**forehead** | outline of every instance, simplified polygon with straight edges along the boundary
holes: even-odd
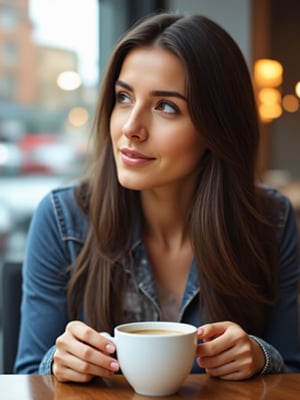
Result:
[[[146,47],[131,50],[125,58],[120,71],[119,79],[126,81],[128,84],[132,85],[143,82],[145,84],[158,86],[167,89],[176,89],[184,93],[185,83],[185,75],[183,65],[177,56],[171,52],[160,47]]]

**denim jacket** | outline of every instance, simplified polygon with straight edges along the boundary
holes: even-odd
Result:
[[[77,205],[74,196],[74,186],[70,185],[52,191],[40,203],[33,217],[29,231],[27,247],[23,267],[23,294],[21,310],[21,321],[18,352],[15,364],[15,372],[21,374],[35,373],[50,374],[56,338],[63,333],[68,322],[66,288],[70,272],[66,272],[66,268],[72,264],[80,252],[86,237],[89,226],[89,222]],[[280,202],[280,211],[275,217],[280,254],[280,289],[277,304],[267,326],[264,337],[253,337],[262,347],[266,362],[262,373],[291,372],[300,372],[300,336],[297,303],[297,285],[299,277],[298,239],[294,213],[289,200],[274,189],[267,189]],[[130,258],[134,261],[134,268],[125,265],[124,272],[127,284],[122,295],[123,315],[127,321],[158,320],[162,317],[148,258],[139,233],[132,245]],[[199,284],[196,266],[194,261],[191,266],[179,314],[178,320],[200,326],[202,322],[198,304]],[[205,372],[195,363],[192,372]]]

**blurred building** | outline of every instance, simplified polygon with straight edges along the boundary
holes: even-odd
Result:
[[[65,90],[57,84],[58,75],[65,71],[78,72],[78,61],[76,52],[67,49],[45,46],[34,42],[34,24],[30,21],[29,8],[30,0],[0,0],[0,137],[13,139],[18,136],[20,131],[33,131],[48,130],[53,131],[58,130],[70,109],[81,104],[83,95],[81,85],[75,90]],[[21,128],[16,135],[15,131],[16,122]]]
[[[63,90],[57,83],[57,79],[62,72],[69,71],[78,71],[78,61],[76,53],[67,49],[45,46],[37,46],[37,53],[38,57],[37,62],[37,75],[38,83],[37,100],[40,105],[45,107],[62,109],[71,107],[77,105],[82,96],[80,87],[75,90]]]
[[[31,104],[36,102],[38,85],[37,78],[36,64],[37,51],[36,47],[32,41],[33,26],[29,19],[29,0],[0,0],[0,99],[8,101]]]

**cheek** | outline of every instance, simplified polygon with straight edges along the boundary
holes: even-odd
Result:
[[[181,132],[177,137],[173,137],[166,143],[164,143],[164,148],[165,154],[173,155],[178,157],[178,159],[183,158],[192,158],[195,160],[200,160],[206,148],[205,142],[203,138],[201,138],[197,132],[189,134],[183,136]]]

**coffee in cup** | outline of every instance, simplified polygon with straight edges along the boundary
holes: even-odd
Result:
[[[181,331],[162,329],[137,329],[139,330],[134,330],[130,332],[136,334],[140,334],[144,335],[146,334],[155,335],[170,335],[179,334],[183,333]]]
[[[114,330],[114,338],[106,333],[101,333],[115,344],[118,358],[122,372],[129,383],[137,393],[150,396],[164,396],[176,393],[189,374],[192,368],[196,354],[197,338],[197,328],[193,325],[177,322],[147,321],[149,322],[136,322],[119,325]]]

